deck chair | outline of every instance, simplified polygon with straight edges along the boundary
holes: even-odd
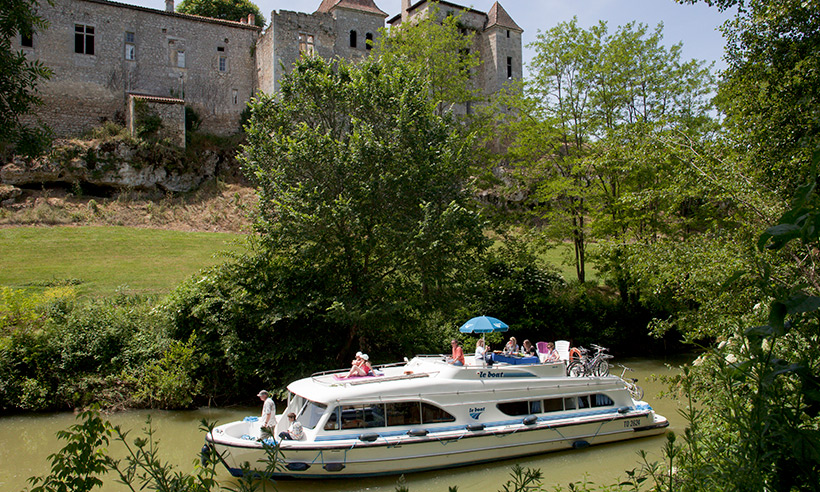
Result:
[[[570,342],[565,340],[557,340],[555,343],[555,348],[559,355],[561,361],[569,361],[569,356]]]
[[[547,356],[547,347],[546,342],[541,341],[536,343],[536,349],[538,358],[540,363],[545,363]]]

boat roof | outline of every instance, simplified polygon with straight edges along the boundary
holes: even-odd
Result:
[[[587,392],[591,389],[621,389],[622,385],[614,384],[618,377],[590,378],[572,378],[566,376],[564,362],[523,365],[496,364],[491,367],[473,364],[470,357],[466,366],[457,366],[447,363],[442,355],[418,356],[407,362],[376,367],[377,376],[346,378],[347,370],[325,372],[292,382],[288,387],[289,391],[312,401],[329,405],[342,403],[349,404],[378,401],[384,402],[426,399],[436,399],[436,395],[455,395],[479,392],[529,389],[552,390],[558,394],[571,394],[575,392]]]

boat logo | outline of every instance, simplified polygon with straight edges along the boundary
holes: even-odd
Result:
[[[471,407],[470,409],[469,407],[469,416],[475,420],[478,420],[481,414],[485,411],[486,407],[479,407],[475,408]]]

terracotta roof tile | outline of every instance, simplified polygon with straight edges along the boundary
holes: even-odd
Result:
[[[488,18],[487,29],[495,25],[524,32],[522,28],[518,26],[515,22],[502,6],[496,1],[488,12]]]

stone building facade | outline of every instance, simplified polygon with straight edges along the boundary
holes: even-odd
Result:
[[[37,114],[62,137],[79,134],[107,120],[126,120],[132,95],[182,100],[199,114],[203,131],[219,134],[232,134],[238,130],[240,115],[256,91],[275,93],[283,73],[303,54],[315,54],[327,58],[338,57],[356,60],[367,56],[371,47],[366,41],[376,38],[388,15],[376,6],[374,0],[323,0],[312,14],[286,11],[271,12],[270,23],[264,31],[254,25],[252,17],[234,22],[176,13],[173,0],[166,0],[166,10],[157,10],[106,0],[55,0],[40,3],[40,14],[50,26],[28,38],[18,37],[16,46],[33,59],[38,59],[53,70],[53,78],[41,85],[40,92],[45,103]],[[522,73],[521,30],[498,3],[486,13],[441,0],[438,7],[442,13],[464,12],[462,21],[476,33],[475,44],[482,62],[475,80],[483,94],[495,93],[507,80],[520,78]],[[388,21],[391,27],[430,10],[430,2],[403,0],[402,12]]]

